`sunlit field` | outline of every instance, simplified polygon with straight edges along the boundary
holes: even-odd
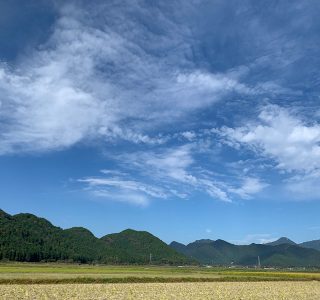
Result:
[[[14,263],[10,264],[0,264],[0,299],[299,299],[320,299],[320,275],[319,271],[287,270],[239,269],[196,267],[168,267],[146,266],[100,266],[82,265]]]
[[[42,284],[59,283],[115,283],[174,282],[191,282],[234,281],[302,281],[320,281],[320,272],[316,271],[288,270],[241,269],[194,267],[170,267],[148,266],[104,266],[56,264],[11,263],[13,264],[0,264],[0,284],[11,284],[38,283]]]
[[[210,282],[203,282],[201,283],[133,283],[111,284],[81,284],[19,285],[1,285],[0,288],[1,299],[228,299],[293,299],[298,300],[302,299],[311,300],[316,300],[320,299],[320,282]]]

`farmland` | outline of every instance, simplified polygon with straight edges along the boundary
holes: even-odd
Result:
[[[60,264],[2,263],[0,267],[0,299],[7,299],[267,299],[320,299],[320,273],[316,271],[282,270],[239,269],[194,267],[122,266],[104,266]]]
[[[316,271],[286,270],[240,269],[218,268],[194,267],[144,266],[120,266],[90,265],[60,264],[19,263],[10,263],[6,264],[0,264],[0,284],[31,283],[47,284],[54,283],[112,283],[139,282],[143,283],[152,282],[190,282],[201,281],[205,282],[222,281],[316,281],[320,281],[320,273]]]
[[[302,299],[315,300],[320,298],[320,282],[209,282],[203,282],[201,283],[137,283],[131,284],[127,283],[119,284],[66,284],[56,285],[52,284],[48,285],[0,285],[1,299],[228,299],[293,299],[298,300]]]

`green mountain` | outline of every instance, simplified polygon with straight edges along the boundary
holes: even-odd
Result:
[[[286,237],[282,237],[277,240],[272,242],[271,242],[264,244],[266,245],[268,245],[275,246],[284,244],[295,245],[297,244],[288,238]]]
[[[315,240],[311,241],[305,242],[299,244],[299,246],[307,248],[309,248],[313,249],[318,250],[320,251],[320,240]]]
[[[37,217],[31,214],[19,214],[12,216],[0,210],[0,260],[25,261],[33,262],[44,261],[62,261],[86,263],[106,263],[117,264],[115,263],[127,264],[131,263],[138,264],[146,264],[150,262],[150,252],[151,254],[151,264],[181,264],[190,263],[191,260],[171,248],[159,239],[147,232],[141,232],[128,229],[120,233],[107,235],[100,239],[96,238],[89,230],[80,227],[76,227],[64,230],[53,225],[45,219]]]
[[[108,245],[108,249],[113,249],[113,252],[117,255],[116,259],[120,262],[124,262],[144,264],[151,262],[157,264],[171,264],[175,263],[184,264],[190,262],[187,258],[171,248],[165,243],[148,232],[144,231],[137,231],[128,229],[119,233],[106,235],[100,239]]]
[[[303,248],[296,245],[285,244],[275,245],[275,246],[259,244],[243,245],[235,245],[222,240],[210,241],[205,241],[201,240],[186,245],[177,242],[173,242],[169,245],[174,249],[190,257],[195,259],[204,264],[223,265],[232,265],[253,266],[258,264],[258,255],[263,266],[294,267],[320,267],[320,252],[316,250],[312,249]]]
[[[105,259],[106,247],[105,243],[94,237],[91,232],[83,228],[73,228],[65,230],[55,226],[43,218],[39,218],[31,214],[19,214],[11,216],[2,211],[0,212],[0,258],[19,261],[30,261],[34,262],[39,261],[63,261],[88,262],[101,261]]]
[[[64,230],[53,225],[45,219],[37,217],[31,214],[19,214],[11,216],[0,209],[0,260],[23,261],[35,262],[42,261],[60,261],[86,263],[131,264],[159,264],[191,264],[197,261],[205,264],[224,265],[246,265],[251,266],[256,265],[259,256],[262,265],[287,267],[292,266],[320,266],[320,251],[307,248],[307,246],[316,247],[318,241],[307,242],[297,245],[290,243],[288,239],[281,239],[270,245],[253,244],[249,245],[236,245],[220,240],[199,240],[186,245],[174,241],[169,246],[159,239],[146,231],[125,230],[119,233],[109,234],[100,239],[96,237],[87,229],[80,227],[75,227]]]
[[[301,247],[313,249],[318,250],[320,251],[320,240],[314,240],[301,243],[297,244],[291,240],[285,237],[282,237],[277,240],[273,242],[267,243],[264,245],[270,245],[274,246],[284,244],[297,245]]]

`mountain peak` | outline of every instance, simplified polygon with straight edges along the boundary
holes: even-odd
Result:
[[[234,246],[234,245],[226,241],[221,239],[217,239],[214,243],[215,248],[216,247],[227,246]]]
[[[146,231],[142,231],[136,230],[129,228],[128,228],[124,230],[119,233],[128,234],[136,234],[143,233],[147,233]]]
[[[214,240],[208,239],[201,239],[194,241],[194,243],[201,244],[206,244],[214,242]]]
[[[286,237],[282,237],[272,242],[266,243],[266,245],[269,245],[274,246],[284,244],[295,245],[297,244],[288,238]]]
[[[169,244],[169,246],[173,246],[177,245],[181,246],[185,246],[185,244],[179,242],[173,241]]]
[[[64,232],[67,233],[71,233],[77,235],[84,235],[94,237],[93,233],[87,229],[83,227],[71,227],[73,228],[65,229]]]

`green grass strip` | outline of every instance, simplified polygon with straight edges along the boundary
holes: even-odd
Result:
[[[92,284],[97,283],[95,284],[120,283],[167,283],[190,282],[251,282],[274,281],[314,281],[312,280],[320,281],[320,279],[316,277],[304,278],[280,277],[264,277],[241,276],[242,277],[234,276],[226,276],[228,277],[214,278],[207,277],[207,278],[200,277],[196,278],[184,277],[177,277],[173,278],[165,277],[134,277],[112,278],[92,278],[88,277],[70,278],[64,278],[60,279],[52,278],[40,278],[36,279],[28,278],[0,279],[0,284]]]

